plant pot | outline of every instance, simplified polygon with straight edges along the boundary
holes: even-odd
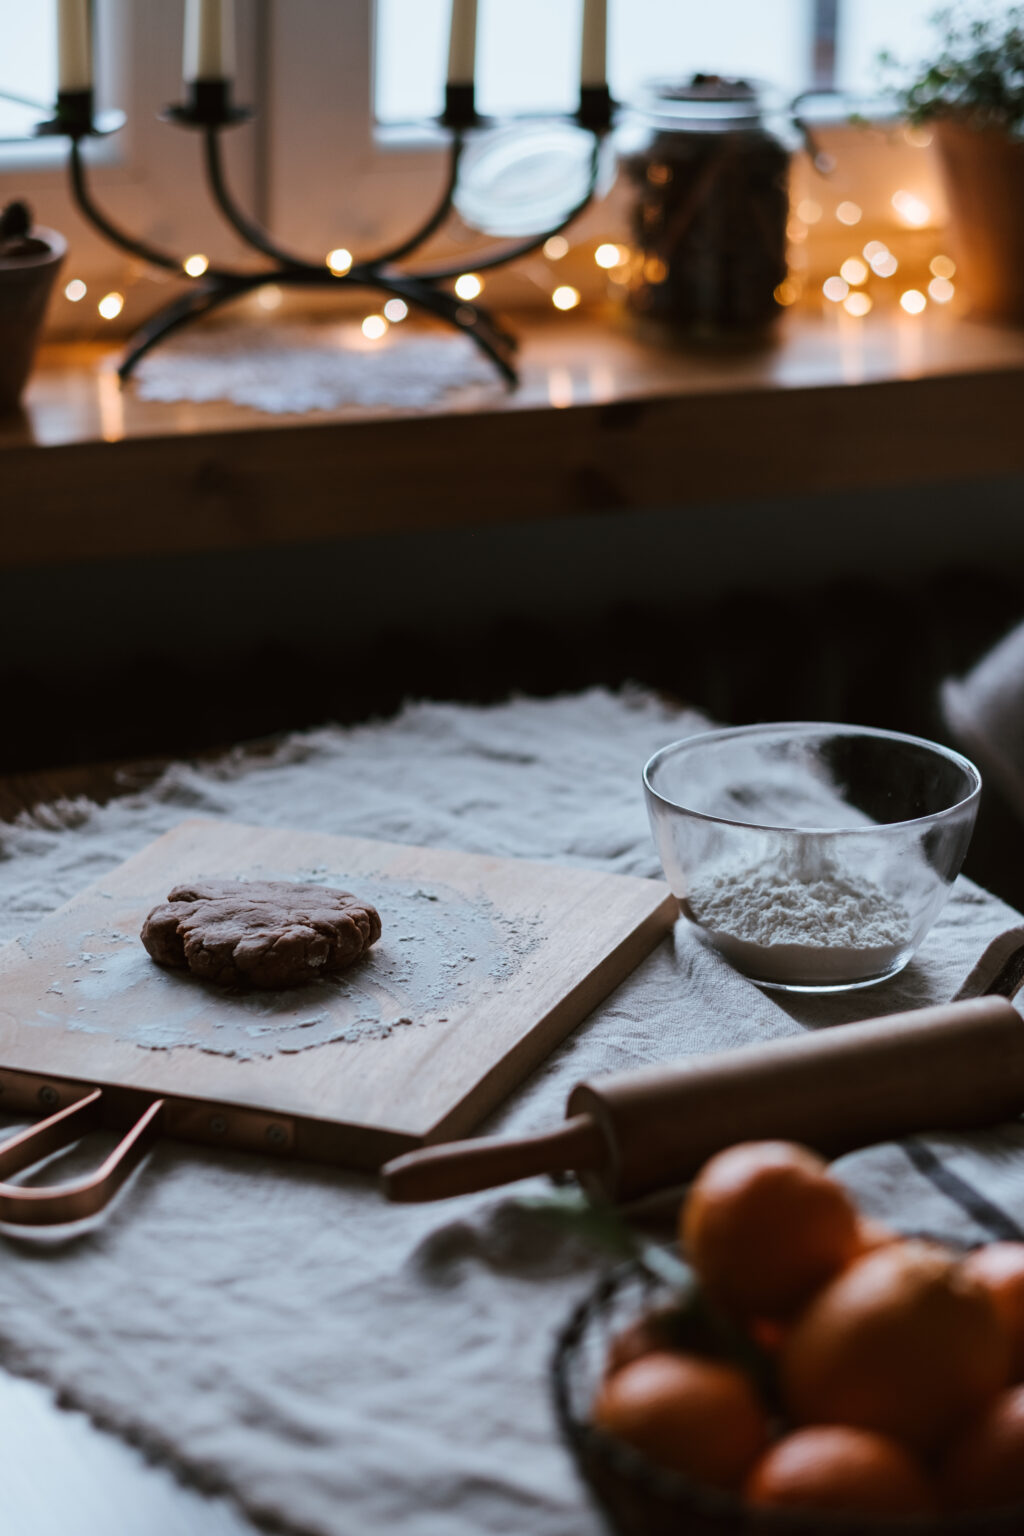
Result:
[[[53,230],[36,227],[24,242],[32,248],[16,255],[0,255],[0,414],[16,409],[33,363],[49,298],[67,249],[65,238]]]
[[[1024,145],[997,128],[975,128],[953,116],[936,120],[936,137],[952,219],[952,235],[959,272],[975,313],[982,317],[1024,324]]]

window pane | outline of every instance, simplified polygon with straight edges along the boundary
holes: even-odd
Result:
[[[450,0],[378,0],[375,45],[376,65],[375,100],[377,118],[383,122],[418,120],[438,115],[442,106],[446,59],[446,39]]]
[[[614,95],[621,100],[628,100],[644,80],[656,77],[683,77],[698,71],[764,79],[793,93],[808,86],[811,70],[811,6],[808,0],[720,0],[714,5],[687,4],[680,0],[622,0],[610,6],[610,76]]]
[[[809,84],[811,57],[811,0],[721,0],[714,8],[673,0],[611,0],[609,34],[609,74],[614,95],[628,101],[642,81],[654,77],[685,76],[697,70],[762,77],[794,92]],[[578,89],[581,0],[480,0],[478,102],[484,113],[563,111],[573,107]],[[436,116],[442,105],[451,0],[377,0],[377,117],[385,123]]]
[[[52,107],[56,92],[56,0],[36,0],[31,5],[22,0],[0,0],[0,139],[28,136],[34,124]],[[42,111],[3,100],[4,91],[40,104]]]
[[[565,111],[573,107],[578,73],[580,0],[482,0],[479,12],[477,90],[478,106],[486,113]],[[378,119],[386,123],[436,117],[442,109],[451,5],[449,0],[378,0],[376,107]]]
[[[877,60],[881,50],[888,50],[902,63],[915,66],[934,46],[938,33],[928,22],[936,10],[936,0],[843,0],[840,9],[838,35],[838,81],[846,90],[876,92],[882,83]]]

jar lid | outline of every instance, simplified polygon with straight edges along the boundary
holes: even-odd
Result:
[[[757,125],[767,112],[778,111],[783,105],[783,95],[766,82],[699,73],[686,80],[657,79],[644,83],[632,107],[647,119],[681,128],[691,127],[703,132]]]

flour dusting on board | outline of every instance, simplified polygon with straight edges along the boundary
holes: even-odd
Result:
[[[387,1037],[398,1027],[426,1026],[455,1016],[471,983],[475,1005],[513,976],[540,942],[537,922],[529,917],[512,919],[481,893],[470,895],[447,886],[363,876],[353,878],[318,868],[288,875],[251,870],[237,878],[288,879],[346,889],[353,885],[381,913],[383,932],[377,944],[347,972],[280,992],[222,992],[185,973],[159,967],[147,954],[138,935],[113,928],[83,935],[83,946],[46,990],[74,1003],[70,1017],[39,1010],[31,1022],[95,1034],[111,1034],[152,1051],[191,1048],[242,1060],[296,1053],[329,1044]],[[108,1006],[138,990],[145,1000],[129,1026],[111,1019]]]

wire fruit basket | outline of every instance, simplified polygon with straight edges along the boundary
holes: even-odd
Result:
[[[600,1431],[590,1421],[591,1407],[603,1374],[611,1340],[644,1313],[672,1300],[670,1289],[639,1265],[632,1263],[608,1272],[574,1310],[559,1333],[552,1363],[552,1389],[557,1420],[580,1473],[616,1536],[1020,1536],[1024,1529],[1024,1508],[934,1517],[873,1518],[753,1508],[735,1494],[702,1486],[680,1475],[659,1469],[625,1444]]]

